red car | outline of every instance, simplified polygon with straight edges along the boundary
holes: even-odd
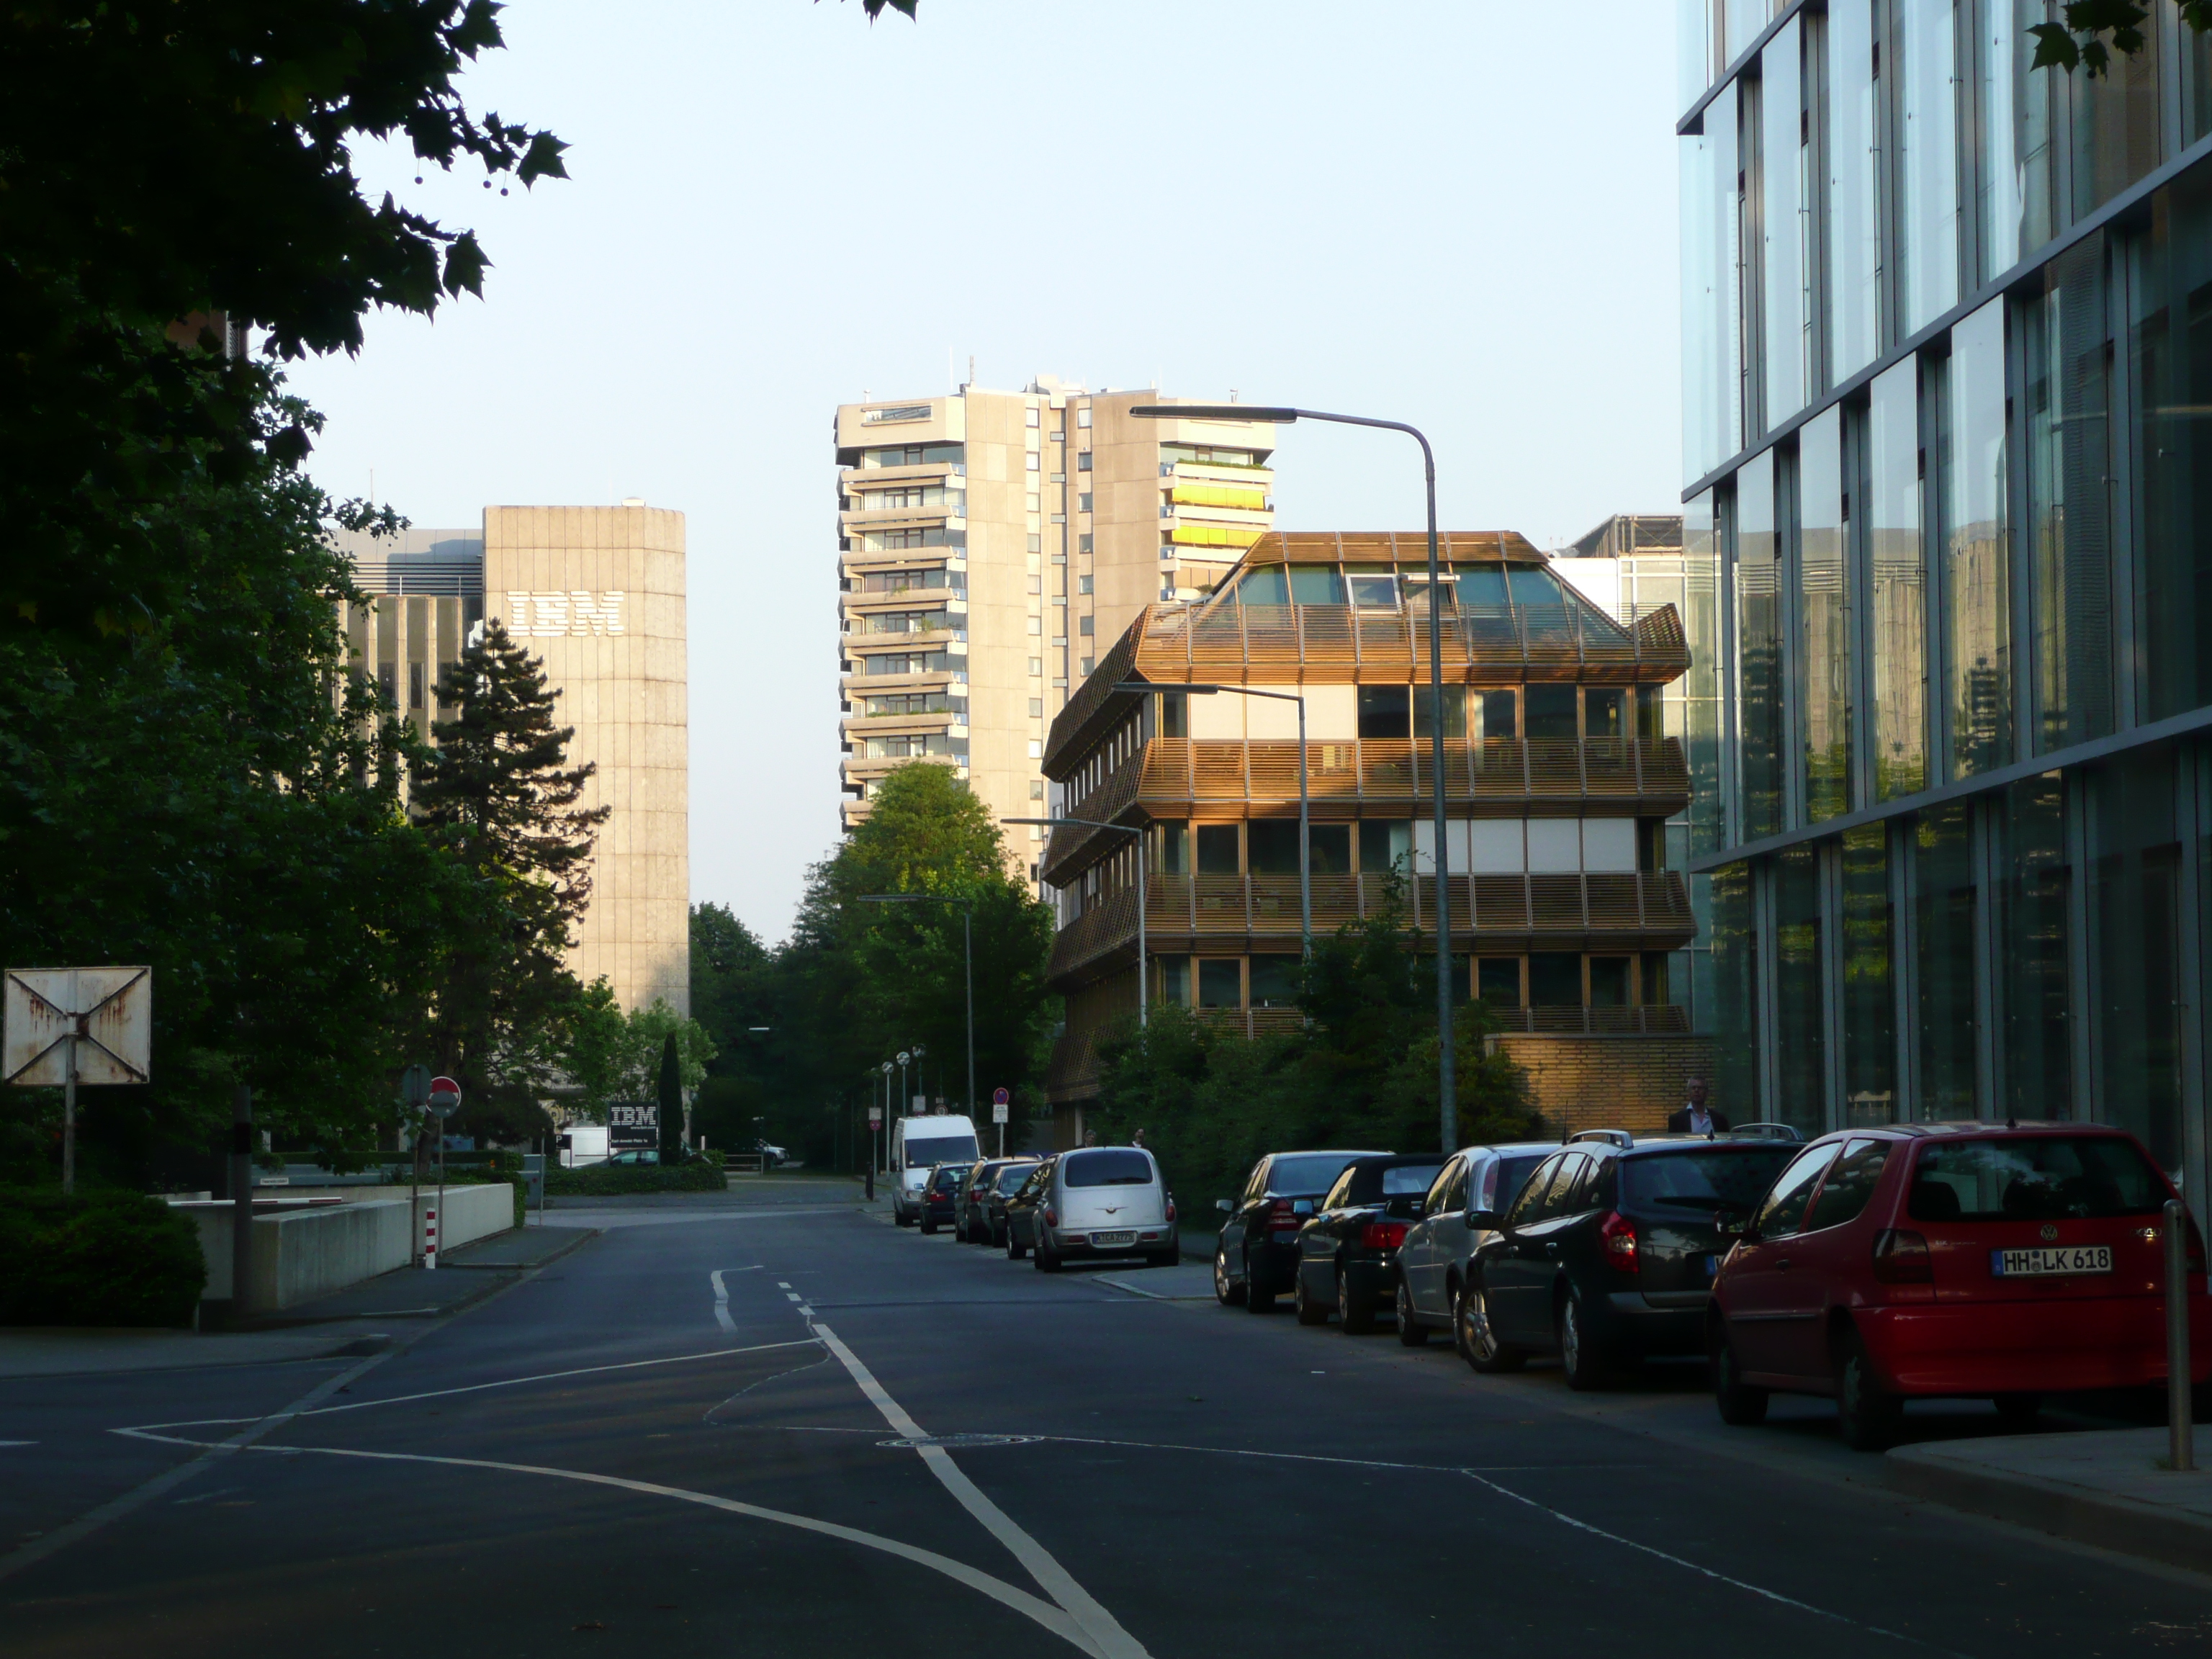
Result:
[[[2177,1194],[2137,1140],[2116,1128],[2085,1124],[2007,1125],[1968,1121],[1838,1131],[1810,1143],[1782,1171],[1717,1268],[1708,1319],[1713,1382],[1721,1417],[1732,1425],[1759,1423],[1772,1390],[1835,1397],[1844,1440],[1859,1449],[1879,1449],[1894,1437],[1902,1403],[1910,1398],[1989,1396],[2004,1413],[2026,1422],[2047,1393],[2163,1384],[2166,1376],[2161,1206]],[[2194,1382],[2212,1377],[2212,1298],[2207,1298],[2203,1243],[2192,1221],[2187,1243]]]

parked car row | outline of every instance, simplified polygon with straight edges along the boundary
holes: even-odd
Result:
[[[1768,1124],[1711,1138],[1597,1129],[1553,1143],[1471,1146],[1449,1157],[1351,1151],[1274,1152],[1259,1160],[1240,1199],[1218,1200],[1225,1215],[1212,1266],[1217,1300],[1263,1314],[1287,1291],[1302,1322],[1362,1334],[1386,1316],[1408,1346],[1445,1331],[1474,1371],[1494,1375],[1554,1355],[1571,1388],[1589,1390],[1623,1380],[1646,1358],[1704,1356],[1723,1420],[1753,1425],[1778,1391],[1834,1398],[1846,1442],[1870,1450],[1892,1442],[1908,1399],[1981,1396],[2023,1423],[2050,1394],[2162,1386],[2166,1376],[2162,1208],[2175,1189],[2138,1142],[2118,1128],[2080,1124],[2018,1125],[1975,1122],[1861,1127],[1801,1143],[1793,1130]],[[2202,1240],[2192,1221],[2187,1241],[2194,1382],[2212,1379],[2212,1321]]]
[[[1589,1130],[1566,1140],[1470,1146],[1448,1156],[1366,1150],[1292,1151],[1263,1156],[1224,1212],[1212,1269],[1217,1301],[1262,1315],[1288,1294],[1300,1322],[1362,1334],[1386,1320],[1408,1346],[1444,1333],[1476,1373],[1514,1372],[1536,1357],[1556,1357],[1568,1386],[1581,1391],[1621,1382],[1646,1358],[1703,1357],[1724,1421],[1758,1425],[1777,1392],[1833,1398],[1847,1443],[1872,1450],[1892,1442],[1908,1400],[1980,1396],[2024,1424],[2050,1395],[2163,1386],[2166,1371],[2163,1207],[2176,1190],[2138,1140],[2107,1125],[1969,1122],[1877,1126],[1833,1132],[1806,1143],[1784,1125],[1759,1124],[1712,1137]],[[1139,1147],[1091,1147],[1050,1155],[938,1164],[920,1185],[918,1220],[1053,1272],[1069,1260],[1135,1256],[1163,1267],[1180,1258],[1176,1206],[1152,1154]],[[2186,1241],[2194,1383],[2212,1382],[2212,1315],[2203,1239],[2191,1220]]]
[[[930,1168],[915,1199],[915,1220],[924,1234],[949,1224],[961,1241],[1003,1249],[1010,1261],[1030,1259],[1040,1271],[1054,1272],[1069,1260],[1138,1258],[1152,1266],[1173,1266],[1181,1257],[1175,1204],[1152,1154],[1139,1147],[1091,1147],[1055,1154],[942,1163]],[[895,1205],[895,1218],[902,1226],[906,1215]]]

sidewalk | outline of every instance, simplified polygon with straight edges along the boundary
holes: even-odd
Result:
[[[1889,1486],[1909,1494],[2104,1548],[2199,1571],[2212,1571],[2212,1474],[2203,1469],[2179,1475],[2164,1466],[2169,1449],[2166,1428],[2043,1434],[1928,1443],[1893,1449],[1884,1459]],[[2212,1455],[2212,1434],[2197,1437],[2199,1463]]]
[[[375,1352],[389,1339],[384,1333],[344,1330],[306,1334],[258,1332],[210,1334],[171,1329],[80,1328],[15,1328],[0,1331],[0,1379],[137,1372],[173,1369],[264,1364],[362,1355]]]

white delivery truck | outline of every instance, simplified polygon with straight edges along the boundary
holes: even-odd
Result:
[[[576,1124],[562,1132],[558,1138],[559,1161],[562,1166],[574,1168],[588,1166],[606,1162],[610,1152],[608,1127],[604,1125]]]
[[[971,1121],[964,1115],[933,1115],[904,1116],[894,1121],[890,1154],[894,1218],[899,1226],[913,1225],[919,1218],[919,1196],[932,1167],[939,1164],[973,1161],[979,1156],[976,1132]]]

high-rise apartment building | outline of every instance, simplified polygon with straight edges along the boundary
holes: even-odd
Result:
[[[1806,1127],[1970,1117],[2103,1120],[2135,1131],[2192,1197],[2207,1190],[2206,1049],[2212,1015],[2212,357],[2198,343],[2212,296],[2212,47],[2169,3],[2151,7],[2142,49],[2095,78],[2031,67],[2045,7],[2003,0],[1859,0],[1747,4],[1686,5],[1680,94],[1686,562],[1711,574],[1717,603],[1691,621],[1692,658],[1720,665],[1723,722],[1701,761],[1718,769],[1720,812],[1692,830],[1692,867],[1711,887],[1719,1106]]]
[[[836,418],[844,828],[866,817],[871,795],[890,769],[921,757],[957,768],[995,818],[1044,816],[1042,755],[1048,726],[1102,653],[1147,605],[1206,594],[1272,521],[1271,425],[1130,417],[1131,405],[1170,401],[1150,391],[1089,392],[1042,376],[1024,391],[1007,393],[969,386],[945,397],[841,405]],[[1042,832],[1007,831],[1015,859],[1027,869],[1042,847]]]
[[[337,538],[371,603],[349,608],[344,620],[353,668],[371,677],[426,738],[434,722],[450,716],[435,695],[440,678],[492,617],[543,661],[549,684],[560,693],[555,719],[574,728],[568,760],[596,766],[580,805],[613,808],[597,836],[591,900],[569,964],[585,982],[605,975],[626,1009],[664,1000],[680,1012],[689,1008],[688,722],[684,514],[632,501],[617,507],[488,507],[477,529],[410,529],[394,539],[342,533]]]

